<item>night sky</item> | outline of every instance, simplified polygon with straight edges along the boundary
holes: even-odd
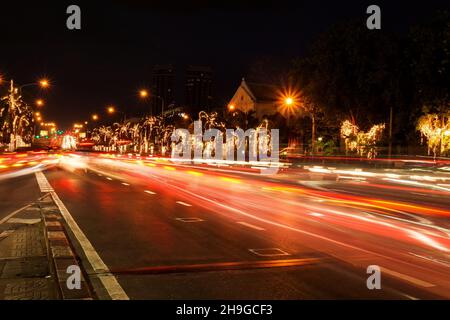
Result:
[[[85,121],[94,112],[102,113],[107,104],[115,104],[118,108],[131,110],[142,103],[137,97],[137,90],[142,87],[150,88],[152,65],[170,63],[180,70],[189,64],[210,65],[214,71],[214,87],[213,91],[215,106],[225,105],[255,60],[266,58],[287,62],[305,52],[308,45],[316,36],[336,23],[352,19],[359,19],[365,24],[367,5],[378,4],[382,11],[382,29],[405,33],[412,24],[423,20],[437,9],[448,7],[448,1],[428,0],[415,3],[408,1],[275,1],[255,1],[249,2],[233,0],[212,5],[204,2],[186,0],[184,6],[180,2],[124,1],[92,1],[88,2],[72,1],[32,2],[17,1],[13,4],[0,3],[0,73],[7,79],[12,78],[20,84],[31,82],[42,76],[48,77],[52,83],[51,91],[43,93],[36,89],[27,90],[28,98],[42,97],[47,101],[43,113],[46,121],[56,121],[61,127],[70,126],[76,121]],[[78,4],[82,11],[82,31],[71,31],[66,28],[66,7],[71,4]],[[184,84],[179,83],[176,96],[178,103],[183,103]]]

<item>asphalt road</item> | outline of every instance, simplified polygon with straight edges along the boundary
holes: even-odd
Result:
[[[323,174],[319,177],[290,169],[275,177],[265,177],[222,168],[187,167],[160,161],[143,161],[139,159],[105,159],[92,156],[81,158],[75,155],[61,159],[59,165],[51,165],[44,172],[49,182],[72,216],[129,297],[133,299],[410,299],[450,298],[450,244],[448,231],[449,203],[439,190],[420,189],[410,190],[387,181],[347,181]],[[22,192],[9,192],[9,204],[0,203],[0,216],[39,194],[34,173],[0,183],[1,190],[18,189]],[[366,267],[377,264],[382,270],[382,290],[368,290]]]

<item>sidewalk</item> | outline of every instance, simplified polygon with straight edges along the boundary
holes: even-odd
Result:
[[[69,290],[65,282],[70,275],[65,272],[69,265],[79,265],[65,234],[64,228],[60,221],[62,217],[49,194],[38,201],[4,218],[0,224],[0,300],[37,300],[70,299],[92,299],[91,294],[87,284],[82,277],[82,289]]]

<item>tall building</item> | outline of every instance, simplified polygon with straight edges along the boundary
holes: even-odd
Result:
[[[211,107],[212,101],[212,69],[207,66],[193,66],[191,65],[187,67],[185,77],[185,104],[188,108],[191,113],[195,115],[197,113],[202,110],[208,111]]]
[[[169,64],[170,65],[156,65],[153,67],[152,78],[152,86],[151,95],[152,93],[151,101],[153,110],[153,114],[160,114],[162,110],[163,104],[166,112],[168,106],[174,102],[175,75],[173,66]]]

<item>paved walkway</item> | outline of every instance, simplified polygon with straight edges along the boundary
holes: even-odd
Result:
[[[68,265],[78,265],[77,261],[65,236],[64,227],[59,220],[63,220],[49,195],[8,215],[0,221],[0,300],[21,300],[90,299],[91,297],[87,284],[82,276],[82,290],[67,290],[66,281],[70,274],[65,273]],[[55,233],[60,238],[54,239]]]

